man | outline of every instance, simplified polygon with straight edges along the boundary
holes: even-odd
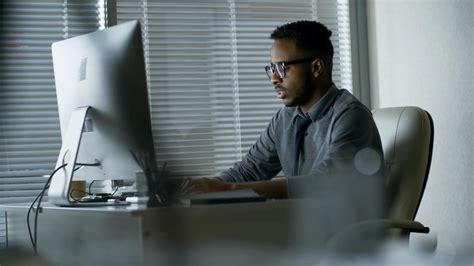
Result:
[[[270,36],[274,41],[271,50],[271,64],[264,69],[275,88],[276,96],[286,105],[276,113],[257,141],[242,160],[216,178],[188,179],[184,187],[186,191],[195,193],[250,188],[260,194],[270,198],[300,197],[313,193],[314,188],[327,189],[335,183],[361,176],[377,176],[381,178],[383,171],[383,158],[380,137],[370,111],[351,94],[346,90],[338,89],[332,81],[333,46],[330,40],[331,32],[322,24],[312,21],[298,21],[278,27]],[[273,178],[282,170],[285,178]]]

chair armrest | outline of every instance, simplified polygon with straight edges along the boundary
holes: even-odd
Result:
[[[326,247],[334,251],[351,252],[356,252],[363,251],[361,252],[373,251],[380,247],[380,243],[386,241],[389,236],[385,234],[391,229],[400,229],[404,233],[408,232],[409,233],[413,232],[420,233],[429,233],[429,229],[419,222],[411,220],[374,219],[359,222],[343,228],[327,240]]]
[[[426,234],[430,232],[430,231],[429,227],[424,226],[423,224],[417,221],[407,220],[392,220],[386,219],[388,220],[390,224],[390,228],[393,228],[405,230],[411,232],[420,233],[424,233]]]
[[[351,230],[362,230],[362,231],[374,229],[399,229],[404,230],[409,232],[420,233],[425,233],[425,234],[429,233],[430,229],[419,222],[411,220],[405,220],[383,219],[376,219],[372,220],[368,220],[357,223],[351,226]]]

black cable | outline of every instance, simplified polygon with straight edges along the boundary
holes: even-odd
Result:
[[[40,210],[40,207],[42,199],[44,195],[44,194],[48,188],[53,176],[61,169],[67,166],[67,164],[64,164],[55,169],[49,177],[40,193],[38,194],[30,206],[27,213],[27,224],[30,240],[32,244],[35,253],[37,253],[37,228],[38,214]],[[34,234],[31,233],[30,219],[29,219],[32,208],[33,209],[34,205],[38,200],[38,203],[35,211],[34,226]],[[99,163],[78,163],[75,165],[84,166],[98,166],[101,164]],[[75,171],[80,168],[77,168],[73,170]]]
[[[87,193],[92,194],[91,190],[93,183],[97,180],[95,180],[91,181],[91,183],[89,185],[89,190],[88,188],[89,192]]]
[[[97,163],[76,163],[76,165],[81,166],[99,166],[101,165],[100,162],[95,162]]]
[[[93,194],[92,194],[80,189],[72,189],[70,193],[70,197],[75,201],[73,202],[78,202],[82,199],[80,198],[74,198],[72,194],[73,194],[73,192],[77,191],[81,193],[83,193],[87,195],[95,195]]]
[[[29,220],[30,213],[33,208],[34,204],[38,199],[40,197],[41,191],[40,194],[38,194],[30,206],[27,213],[27,224],[30,240],[34,249],[35,249],[35,240],[33,238],[33,234],[32,236],[31,229]],[[36,250],[35,251],[36,253]]]
[[[52,178],[56,172],[63,168],[67,166],[67,164],[64,164],[59,167],[55,169],[49,177],[42,190],[34,200],[30,206],[30,207],[27,214],[27,224],[30,238],[35,254],[37,251],[36,247],[37,233],[36,231],[37,227],[37,219],[39,211],[40,204],[43,196]],[[34,234],[34,238],[31,231],[30,221],[29,217],[32,210],[36,201],[38,201],[38,203],[35,212]]]
[[[83,167],[84,166],[100,166],[100,163],[98,162],[96,163],[76,163],[77,166],[81,166],[79,167],[77,167],[73,170],[76,171]]]

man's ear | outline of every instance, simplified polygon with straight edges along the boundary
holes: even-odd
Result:
[[[313,61],[313,75],[314,77],[318,77],[321,76],[325,69],[325,65],[322,59],[318,58]]]

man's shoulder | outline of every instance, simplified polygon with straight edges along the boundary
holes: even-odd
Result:
[[[366,112],[371,113],[371,111],[361,102],[351,93],[345,89],[338,89],[338,94],[334,103],[333,108],[337,113],[342,113],[348,110],[358,110],[362,112]]]

